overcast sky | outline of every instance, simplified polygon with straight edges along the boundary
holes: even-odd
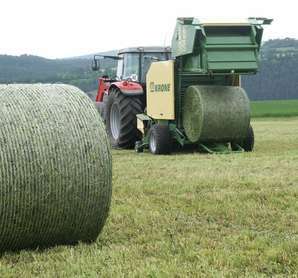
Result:
[[[273,1],[251,0],[246,1],[236,0],[211,0],[207,1],[193,0],[155,0],[145,1],[126,0],[120,1],[80,0],[0,0],[0,54],[20,55],[26,53],[52,58],[68,57],[121,48],[140,45],[169,45],[175,24],[176,17],[188,16],[218,18],[245,18],[254,16],[274,18],[273,24],[265,28],[265,39],[290,37],[298,38],[298,31],[296,19],[297,9],[294,0]]]

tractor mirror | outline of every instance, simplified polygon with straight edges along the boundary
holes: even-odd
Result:
[[[92,62],[92,70],[94,71],[98,71],[100,67],[99,63],[97,59],[94,59]]]

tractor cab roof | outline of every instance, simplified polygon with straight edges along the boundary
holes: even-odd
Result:
[[[163,52],[167,53],[171,53],[171,48],[169,47],[154,46],[146,47],[141,46],[139,47],[132,47],[119,50],[118,55],[126,53],[142,53],[140,52],[147,53],[163,53]]]

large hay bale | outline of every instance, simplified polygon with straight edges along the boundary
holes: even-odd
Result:
[[[81,91],[75,87],[64,85],[0,85],[0,237],[0,251],[75,243],[79,241],[92,241],[96,239],[104,224],[108,214],[111,196],[111,159],[109,145],[102,120],[91,100]]]
[[[240,139],[245,138],[249,127],[250,119],[250,109],[249,100],[244,90],[240,87],[222,86],[191,86],[187,88],[184,99],[182,119],[185,132],[189,140],[194,143],[199,141],[202,142],[228,142]]]

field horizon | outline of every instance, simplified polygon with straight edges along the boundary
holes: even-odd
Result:
[[[298,100],[296,99],[292,99],[290,100],[269,100],[255,101],[251,101],[251,114],[253,118],[262,117],[260,118],[269,117],[294,117],[298,116]]]

